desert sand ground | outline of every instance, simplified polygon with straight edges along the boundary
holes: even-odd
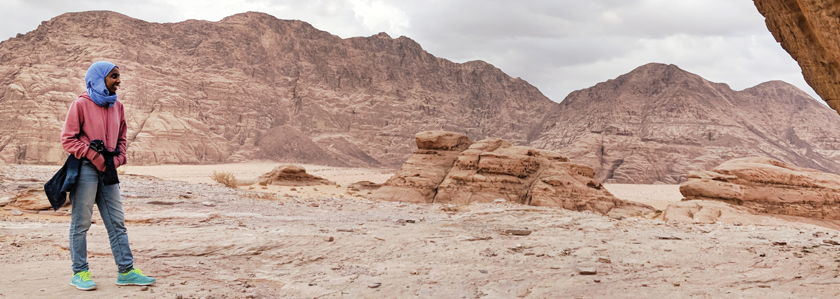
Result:
[[[104,227],[97,216],[88,236],[90,269],[99,288],[92,292],[78,291],[68,284],[71,274],[67,248],[69,216],[42,215],[28,211],[21,216],[12,216],[7,206],[0,211],[0,298],[481,298],[832,298],[840,295],[840,248],[837,230],[765,216],[760,224],[732,223],[665,222],[657,219],[616,219],[591,213],[508,204],[476,204],[445,209],[440,205],[372,201],[365,198],[366,192],[348,192],[346,185],[360,179],[383,183],[394,170],[337,168],[306,165],[308,172],[335,181],[340,186],[285,187],[246,185],[234,190],[208,181],[213,170],[231,172],[247,182],[276,166],[272,163],[251,163],[234,165],[127,167],[121,187],[136,265],[159,281],[148,289],[115,286],[116,271]],[[606,185],[617,197],[647,203],[659,209],[680,200],[677,186]],[[56,167],[0,166],[1,181],[46,181]],[[525,237],[504,234],[507,229],[527,229],[533,232]]]

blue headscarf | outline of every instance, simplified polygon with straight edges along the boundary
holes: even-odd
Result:
[[[93,101],[100,107],[111,107],[116,102],[117,98],[116,91],[112,94],[107,88],[105,84],[105,79],[107,76],[116,65],[112,63],[104,61],[99,61],[92,64],[87,71],[85,78],[86,86],[88,94]]]

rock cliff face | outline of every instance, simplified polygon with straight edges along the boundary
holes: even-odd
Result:
[[[527,82],[509,76],[481,60],[459,64],[430,55],[409,37],[392,38],[383,33],[374,36],[342,39],[300,21],[280,20],[263,13],[240,13],[215,22],[193,20],[163,24],[145,22],[112,12],[99,11],[65,14],[42,23],[38,29],[0,43],[0,160],[15,163],[60,163],[66,157],[57,140],[70,102],[84,91],[83,75],[92,61],[109,60],[121,67],[123,84],[118,97],[125,105],[129,131],[128,157],[131,164],[236,162],[251,159],[269,159],[332,165],[397,166],[410,156],[414,132],[439,129],[461,132],[472,138],[500,137],[521,145],[527,142],[527,134],[537,126],[553,103]]]
[[[832,0],[800,0],[796,1],[782,0],[753,0],[759,11],[766,19],[766,25],[776,40],[799,64],[806,81],[832,108],[840,113],[840,3]]]
[[[431,131],[418,133],[416,143],[419,148],[395,175],[371,195],[374,199],[420,203],[467,204],[475,202],[492,203],[498,199],[526,205],[559,207],[571,210],[582,211],[586,210],[610,215],[633,215],[651,211],[650,206],[623,201],[615,197],[594,180],[594,170],[587,166],[568,162],[568,159],[555,152],[513,145],[503,139],[493,138],[471,143],[465,135],[451,132]]]
[[[695,172],[689,174],[687,182],[681,184],[680,191],[687,200],[716,200],[752,209],[754,212],[796,216],[819,219],[840,220],[840,176],[804,168],[795,167],[776,160],[765,158],[743,158],[725,162],[711,171]]]
[[[742,91],[734,91],[725,84],[713,83],[672,65],[648,64],[619,77],[586,89],[573,92],[548,115],[541,128],[533,132],[531,146],[558,151],[573,162],[593,166],[598,181],[616,183],[658,183],[677,184],[686,180],[685,175],[691,171],[708,170],[730,159],[753,156],[764,156],[796,165],[840,174],[840,136],[840,116],[793,86],[779,81],[768,82]]]

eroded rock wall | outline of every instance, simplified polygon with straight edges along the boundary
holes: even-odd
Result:
[[[754,0],[754,4],[765,18],[766,25],[776,40],[799,64],[806,82],[816,91],[829,106],[840,113],[840,2],[832,0]]]

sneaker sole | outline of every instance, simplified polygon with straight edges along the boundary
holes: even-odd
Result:
[[[148,286],[153,284],[155,282],[149,283],[124,283],[116,282],[116,285],[121,286]]]
[[[84,289],[86,288],[82,288],[72,283],[69,284],[75,287],[80,290],[84,291],[88,291],[95,290],[96,288],[96,286],[94,286],[90,288]]]

